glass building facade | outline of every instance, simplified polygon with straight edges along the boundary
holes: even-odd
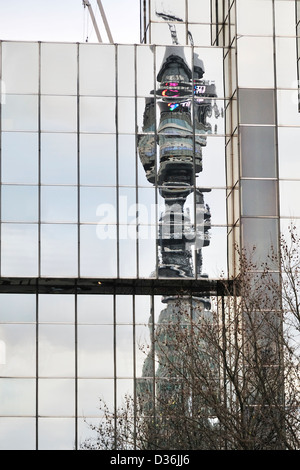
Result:
[[[278,247],[279,231],[285,232],[292,217],[297,223],[300,213],[296,203],[300,178],[298,155],[299,126],[298,99],[298,0],[149,0],[141,2],[141,41],[140,45],[0,42],[1,125],[0,354],[0,449],[78,449],[91,432],[85,421],[96,423],[104,417],[98,406],[101,396],[113,412],[120,406],[125,393],[135,394],[140,378],[155,381],[155,371],[145,377],[145,356],[139,344],[152,345],[156,329],[162,321],[169,321],[174,307],[170,298],[181,290],[189,295],[200,314],[211,309],[210,295],[222,295],[219,279],[223,276],[233,278],[238,271],[235,246],[257,246],[256,254],[263,262],[271,245]]]

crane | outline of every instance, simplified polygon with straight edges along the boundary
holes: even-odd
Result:
[[[93,10],[93,9],[89,0],[83,0],[83,5],[88,8],[91,17],[98,41],[101,43],[103,42],[95,17]],[[101,0],[97,0],[98,7],[105,27],[108,38],[110,43],[113,43],[113,39],[105,13]]]

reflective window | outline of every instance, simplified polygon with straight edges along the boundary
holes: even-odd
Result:
[[[238,78],[240,87],[251,87],[253,88],[274,87],[274,76],[273,53],[273,37],[240,37],[238,43]]]
[[[58,224],[41,224],[41,275],[43,276],[56,277],[77,276],[78,272],[78,229],[76,225]]]
[[[36,386],[35,379],[6,379],[0,378],[0,416],[35,416],[36,408]]]
[[[107,277],[109,278],[117,276],[117,234],[116,225],[107,225],[100,224],[96,225],[82,225],[80,229],[80,277]]]
[[[75,442],[75,423],[74,419],[68,418],[39,418],[38,424],[39,436],[39,450],[74,450]]]
[[[272,3],[268,0],[251,0],[249,3],[249,0],[239,0],[237,3],[237,33],[243,35],[253,35],[257,36],[266,35],[273,35],[273,24],[272,17],[273,19]]]
[[[72,379],[39,379],[38,387],[39,393],[39,401],[38,399],[39,413],[39,417],[50,416],[75,416],[75,381]]]
[[[16,417],[14,418],[0,418],[0,449],[5,451],[10,450],[35,450],[36,442],[36,418],[26,418]]]
[[[63,222],[77,222],[78,217],[77,200],[77,188],[60,186],[45,186],[41,188],[41,221],[44,222],[54,223]]]
[[[280,181],[280,215],[293,219],[293,217],[300,217],[300,210],[298,204],[295,202],[298,201],[298,197],[300,186],[300,181]]]
[[[0,296],[0,322],[36,322],[36,294],[6,294],[2,293]]]
[[[73,295],[63,295],[55,294],[57,295],[47,294],[39,294],[39,322],[43,323],[44,322],[55,323],[53,322],[62,323],[66,322],[69,323],[74,323],[75,319],[75,299]]]
[[[275,142],[275,127],[260,126],[262,127],[255,126],[247,127],[245,126],[240,128],[241,141],[241,147],[242,175],[248,177],[276,177],[276,162],[275,155],[276,157]]]
[[[86,419],[92,417],[98,416],[103,416],[103,411],[99,407],[100,403],[99,399],[101,398],[106,404],[109,410],[113,412],[114,408],[114,383],[113,379],[78,379],[78,407],[79,415]],[[88,430],[87,422],[85,425],[85,430],[82,425],[80,432],[86,434]],[[88,419],[88,423],[90,423],[91,419]],[[98,418],[97,425],[99,422]]]
[[[242,180],[241,185],[241,193],[242,215],[253,216],[273,216],[277,215],[277,182],[274,180]]]
[[[63,378],[74,377],[75,373],[75,331],[74,326],[68,325],[41,324],[39,327],[39,377],[50,377]]]
[[[82,187],[80,191],[81,204],[80,207],[80,216],[81,222],[86,223],[112,224],[116,222],[116,188],[112,187]]]
[[[77,159],[78,155],[77,146],[77,138],[76,134],[50,133],[41,133],[41,184],[77,184]]]
[[[278,248],[278,219],[272,218],[243,218],[241,227],[242,233],[243,247],[251,254],[252,252],[252,261],[259,263],[270,262],[268,256],[272,255],[272,248],[276,252]],[[254,246],[255,248],[253,253]]]
[[[109,97],[81,97],[80,104],[80,128],[81,132],[99,133],[108,132],[115,132],[115,98]]]
[[[80,183],[83,185],[116,185],[116,139],[114,135],[96,134],[81,134],[80,139]]]
[[[36,132],[38,129],[38,97],[33,95],[6,95],[4,103],[2,105],[2,131],[29,131]]]
[[[33,94],[38,93],[39,65],[39,47],[37,43],[2,42],[2,67],[3,65],[2,79],[4,83],[6,93],[17,93],[24,94],[29,93]]]
[[[99,295],[80,295],[77,297],[78,321],[79,324],[89,323],[94,324],[113,324],[113,296],[109,295],[101,294],[101,285],[99,285]]]
[[[2,224],[1,241],[1,260],[2,276],[16,276],[35,277],[38,273],[38,226],[34,224],[30,225],[24,224]]]
[[[113,96],[115,93],[115,50],[114,46],[106,45],[102,45],[84,44],[79,44],[79,81],[80,93],[81,95],[102,96]]]
[[[275,113],[274,94],[273,90],[254,89],[248,88],[250,89],[240,89],[239,92],[240,118],[241,124],[275,124]]]
[[[300,179],[300,164],[299,153],[298,149],[300,148],[300,137],[299,128],[278,127],[278,142],[279,164],[279,174],[280,178],[294,179],[295,178]]]
[[[41,43],[41,94],[66,95],[77,95],[77,46],[74,44]]]
[[[1,156],[2,160],[2,183],[8,183],[38,184],[38,133],[27,133],[3,132],[1,144],[2,148],[2,152]]]
[[[78,328],[78,376],[80,377],[93,378],[91,377],[106,378],[113,377],[113,325],[80,325]]]
[[[2,324],[0,327],[0,338],[5,343],[6,349],[6,357],[5,363],[0,365],[0,375],[3,377],[35,377],[36,371],[36,326],[33,324]]]
[[[77,132],[77,98],[72,96],[41,96],[41,125],[42,131],[55,132]]]
[[[2,220],[5,222],[38,222],[38,190],[37,186],[28,186],[6,185],[2,185]]]

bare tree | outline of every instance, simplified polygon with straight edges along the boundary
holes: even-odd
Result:
[[[164,315],[164,321],[156,325],[152,349],[145,359],[145,376],[137,380],[135,397],[125,397],[124,406],[114,414],[102,403],[105,418],[95,429],[95,439],[84,443],[83,449],[165,449],[172,450],[213,449],[258,450],[300,449],[300,406],[299,345],[300,323],[300,242],[292,226],[289,241],[282,238],[279,255],[274,249],[263,265],[254,262],[244,253],[240,253],[240,272],[235,284],[235,292],[228,291],[224,296],[209,300],[214,307],[210,308],[196,296],[179,296],[168,299],[167,304],[168,315]]]

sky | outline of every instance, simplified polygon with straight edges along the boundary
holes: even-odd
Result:
[[[0,40],[44,41],[71,42],[87,42],[98,42],[93,27],[88,8],[84,8],[82,0],[0,0]],[[109,24],[114,42],[131,44],[140,42],[139,36],[140,16],[140,0],[101,0]],[[108,41],[97,3],[97,0],[90,0],[98,25],[104,43]]]

